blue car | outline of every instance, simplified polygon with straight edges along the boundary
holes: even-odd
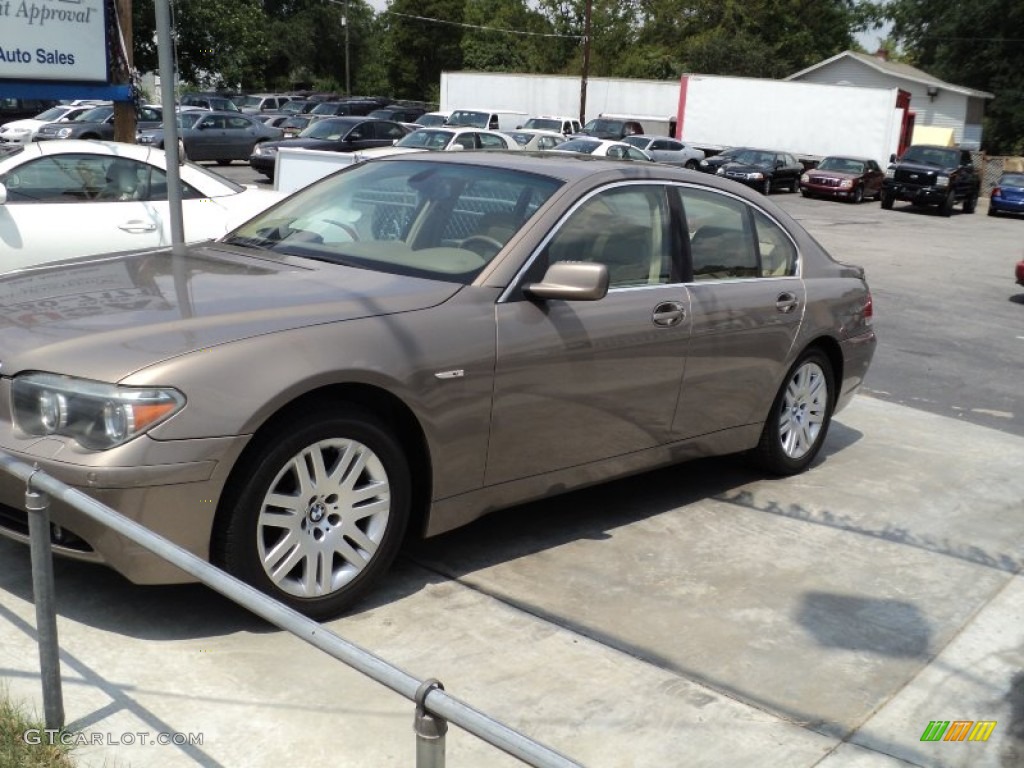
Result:
[[[988,214],[993,217],[1000,213],[1024,213],[1024,173],[1019,172],[1003,173],[991,193]]]

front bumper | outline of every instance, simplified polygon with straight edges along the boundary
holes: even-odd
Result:
[[[917,205],[927,205],[940,204],[945,201],[951,191],[950,187],[924,186],[901,182],[891,182],[887,180],[883,188],[883,193],[890,196],[895,200],[910,202]]]
[[[99,464],[103,454],[74,452],[63,438],[20,439],[11,435],[9,423],[1,426],[0,452],[38,468],[207,560],[215,512],[230,469],[247,442],[246,436],[176,441],[157,441],[143,436],[115,450],[130,449],[119,456],[119,465]],[[163,584],[187,582],[195,579],[135,543],[119,535],[59,499],[51,499],[51,539],[55,553],[78,560],[103,563],[137,584]],[[24,510],[25,484],[10,474],[0,469],[0,535],[27,542],[27,514]]]
[[[273,175],[276,163],[276,153],[271,155],[251,155],[249,159],[250,167],[259,172],[266,175]]]
[[[842,189],[836,186],[801,181],[799,185],[801,189],[815,196],[824,197],[831,197],[839,199],[844,199],[852,197],[854,188]]]

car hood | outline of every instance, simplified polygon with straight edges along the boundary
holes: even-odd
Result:
[[[948,167],[931,164],[920,163],[904,161],[899,163],[897,167],[899,171],[903,172],[920,173],[924,174],[929,173],[935,173],[948,174],[956,170],[955,167]]]
[[[185,248],[177,258],[165,249],[71,260],[41,268],[11,272],[0,276],[0,371],[6,377],[28,370],[44,370],[104,381],[119,381],[139,369],[184,354],[251,337],[314,325],[418,310],[443,303],[461,288],[458,284],[388,274],[293,257],[262,256],[231,246],[213,242]]]
[[[4,123],[0,128],[5,130],[16,129],[22,130],[27,129],[33,129],[48,124],[47,122],[34,119],[22,119]]]
[[[299,148],[320,149],[333,146],[339,142],[322,139],[303,137],[296,137],[278,141],[264,142],[262,146],[265,148],[270,147],[278,148],[282,147]]]
[[[747,163],[728,162],[722,165],[727,171],[748,172],[764,172],[773,170],[770,166],[761,164]]]
[[[811,169],[806,172],[811,176],[820,177],[824,177],[844,179],[857,179],[864,175],[863,173],[838,171],[839,170],[831,170]]]

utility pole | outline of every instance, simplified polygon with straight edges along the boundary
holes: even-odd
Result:
[[[349,12],[349,0],[345,0],[344,9],[344,15],[342,19],[342,23],[344,27],[345,67],[345,84],[346,96],[351,96],[350,71],[350,51]]]
[[[587,84],[589,74],[590,54],[591,28],[592,0],[586,0],[585,7],[583,51],[583,60],[581,81],[580,104],[579,120],[581,124],[585,124]]]
[[[127,143],[134,143],[136,130],[136,115],[134,103],[126,102],[114,102],[114,140]],[[133,67],[132,5],[132,0],[117,0],[116,6],[121,37],[124,42],[127,70],[126,75],[130,84]]]

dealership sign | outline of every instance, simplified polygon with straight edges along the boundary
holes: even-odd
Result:
[[[0,0],[0,79],[46,81],[104,82],[108,81],[105,5],[104,0]]]

